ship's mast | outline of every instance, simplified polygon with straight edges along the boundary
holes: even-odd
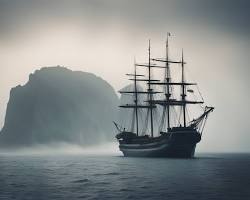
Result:
[[[125,74],[128,76],[133,78],[129,78],[129,80],[133,81],[133,85],[134,87],[133,91],[125,91],[127,90],[118,91],[122,94],[133,94],[134,100],[133,98],[133,103],[131,104],[120,105],[119,107],[124,108],[133,109],[133,114],[131,128],[131,132],[133,132],[134,128],[134,123],[136,123],[136,135],[139,136],[139,128],[138,109],[147,109],[149,112],[149,108],[150,109],[156,108],[156,106],[151,103],[153,102],[147,101],[150,103],[144,104],[138,104],[138,94],[145,94],[149,97],[147,98],[150,99],[150,94],[152,95],[161,92],[152,91],[150,87],[149,89],[151,90],[147,91],[138,91],[137,85],[138,81],[148,82],[152,81],[156,81],[151,79],[151,75],[149,80],[147,77],[146,79],[140,78],[137,77],[143,77],[145,76],[141,74],[137,74],[136,66],[141,66],[135,63],[134,64],[134,73],[132,74]],[[144,65],[142,66],[147,66],[148,68],[148,65]]]
[[[183,49],[182,52],[182,56],[181,61],[175,61],[169,60],[168,43],[168,39],[167,37],[166,48],[166,58],[164,59],[152,59],[153,61],[164,62],[165,62],[165,66],[164,67],[166,70],[166,80],[163,81],[165,82],[152,82],[151,85],[161,85],[166,86],[165,99],[161,100],[153,100],[152,103],[160,105],[167,109],[167,118],[168,116],[167,123],[168,130],[170,127],[170,110],[171,106],[181,106],[181,115],[183,112],[183,126],[185,127],[187,126],[186,119],[186,105],[189,104],[201,104],[204,102],[202,101],[192,101],[186,100],[186,86],[192,85],[196,85],[196,83],[189,83],[185,81],[184,70],[184,65],[186,64],[184,60]],[[170,64],[180,64],[181,66],[181,82],[171,82],[170,68]],[[171,86],[181,86],[181,99],[179,100],[174,99],[170,98],[171,96]],[[151,66],[154,67],[154,66],[155,65]]]
[[[139,130],[138,109],[147,109],[147,113],[143,133],[149,128],[149,122],[150,124],[150,129],[151,137],[154,137],[154,132],[153,109],[155,109],[157,104],[163,106],[162,122],[167,125],[167,130],[169,131],[171,127],[170,120],[172,116],[170,110],[172,107],[177,106],[181,107],[180,118],[183,114],[183,120],[179,123],[185,127],[189,126],[197,128],[198,126],[202,126],[204,120],[207,116],[213,109],[212,107],[208,107],[205,111],[203,115],[192,121],[187,124],[186,114],[187,110],[186,107],[190,104],[201,104],[205,102],[199,101],[187,100],[186,96],[187,96],[186,90],[188,86],[196,85],[196,83],[191,83],[186,81],[185,78],[184,67],[186,63],[184,60],[184,54],[182,49],[181,59],[180,61],[176,61],[169,59],[169,39],[170,33],[168,33],[166,43],[166,56],[164,59],[160,58],[151,59],[151,48],[150,39],[148,46],[148,63],[144,64],[134,64],[134,74],[126,74],[133,77],[128,80],[134,81],[134,91],[120,91],[120,93],[129,94],[134,94],[134,102],[131,104],[120,105],[121,108],[129,108],[134,110],[132,122],[133,132],[134,130],[134,121],[136,124],[136,135],[139,136]],[[171,77],[170,65],[176,64],[181,65],[181,81],[176,82],[172,82]],[[160,80],[156,80],[152,79],[152,68],[165,68],[164,81],[160,83]],[[152,87],[154,85],[160,85],[164,87],[165,99],[158,99],[154,100],[153,95],[159,93],[163,93],[155,91]],[[137,66],[146,67],[148,68],[148,77],[142,78],[145,75],[137,74]],[[147,83],[148,86],[147,91],[138,90],[137,85],[138,81],[148,82]],[[143,104],[138,104],[138,94],[147,94],[147,103]],[[180,98],[176,99],[172,97],[173,89],[176,87],[180,87],[181,91],[180,94]],[[159,62],[165,62],[164,66],[151,63],[151,60]],[[158,128],[161,130],[161,126]]]
[[[181,71],[182,75],[182,94],[181,94],[183,106],[183,124],[185,128],[186,126],[186,92],[184,74],[184,61],[183,48],[182,50],[182,54],[181,63],[182,73]]]
[[[135,77],[134,84],[135,98],[135,108],[136,122],[136,134],[138,137],[138,130],[139,129],[138,125],[139,127],[138,122],[138,99],[137,84],[137,79],[136,66],[134,62],[134,71]]]
[[[149,96],[148,94],[149,100],[148,98],[149,102],[150,106],[149,104],[150,117],[151,131],[151,137],[153,137],[153,133],[154,129],[153,124],[153,115],[152,100],[153,100],[152,95],[151,80],[151,46],[150,41],[149,39],[148,55],[148,76],[149,80],[148,84],[148,88]]]
[[[169,61],[169,55],[168,40],[168,36],[171,34],[169,33],[167,34],[166,49],[166,61],[168,61],[164,64],[166,64],[166,82],[169,83],[170,83],[170,76]],[[170,108],[169,104],[167,104],[167,130],[169,130],[170,126]],[[166,94],[166,99],[168,103],[169,101],[171,95],[170,92],[170,86],[171,85],[167,84],[167,90],[165,96]]]

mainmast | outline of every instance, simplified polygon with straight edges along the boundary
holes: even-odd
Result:
[[[182,94],[181,94],[183,105],[182,110],[183,108],[183,124],[185,128],[186,126],[186,92],[184,72],[184,63],[183,48],[182,51],[181,65],[182,73],[181,71],[182,75]]]
[[[139,126],[138,121],[138,99],[137,84],[137,80],[136,76],[137,76],[136,70],[136,66],[134,62],[134,71],[135,77],[134,84],[135,98],[135,109],[136,123],[136,134],[138,137],[138,131],[139,127],[137,126]]]
[[[166,61],[168,61],[164,64],[166,64],[166,75],[167,89],[166,94],[165,94],[167,102],[169,101],[171,95],[170,92],[170,85],[167,83],[170,83],[170,76],[169,61],[169,55],[168,40],[168,36],[171,34],[169,33],[167,34],[166,49]],[[167,130],[169,130],[170,126],[170,107],[168,103],[167,105]]]
[[[185,81],[184,70],[184,66],[186,63],[184,62],[183,49],[182,52],[182,56],[181,61],[177,61],[169,60],[168,43],[168,39],[167,37],[166,48],[166,58],[164,59],[152,59],[153,61],[164,62],[165,62],[165,66],[164,67],[166,70],[166,80],[163,81],[165,82],[152,82],[151,85],[159,85],[166,86],[165,99],[161,100],[153,100],[152,103],[155,104],[161,105],[165,108],[167,109],[167,118],[168,116],[167,123],[168,130],[170,127],[170,110],[171,106],[181,106],[182,110],[181,109],[181,114],[183,111],[183,126],[185,127],[187,126],[186,121],[186,105],[189,104],[201,104],[204,102],[202,101],[192,101],[186,100],[186,86],[195,85],[197,84],[195,83],[189,83]],[[170,68],[170,64],[180,64],[181,66],[181,81],[179,82],[171,82]],[[178,100],[171,98],[171,90],[170,92],[171,86],[180,86],[181,88],[181,98],[182,99]]]
[[[148,97],[150,108],[149,106],[150,116],[151,132],[151,137],[153,137],[153,130],[154,132],[153,127],[154,129],[153,124],[153,115],[152,100],[153,100],[152,95],[151,80],[151,52],[150,39],[149,41],[148,56],[148,76],[149,80],[148,85],[148,93],[149,91]]]

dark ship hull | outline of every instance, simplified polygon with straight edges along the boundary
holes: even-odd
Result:
[[[173,128],[167,132],[161,133],[161,136],[152,138],[145,136],[134,136],[134,138],[132,134],[129,135],[133,137],[125,137],[119,141],[120,145],[119,146],[120,149],[126,157],[163,157],[186,158],[191,158],[194,156],[196,145],[201,139],[200,135],[195,129],[189,128],[175,127],[177,128]],[[120,133],[120,135],[128,133],[129,132]]]

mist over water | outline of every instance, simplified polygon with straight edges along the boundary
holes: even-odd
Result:
[[[114,142],[104,142],[100,144],[96,145],[83,146],[75,144],[65,143],[55,142],[57,143],[52,143],[44,145],[34,145],[30,147],[12,148],[6,148],[0,149],[0,155],[7,156],[53,156],[57,155],[62,156],[72,156],[76,155],[83,156],[96,156],[94,155],[103,156],[107,156],[105,155],[114,156],[119,156],[123,155],[119,152],[118,144]]]

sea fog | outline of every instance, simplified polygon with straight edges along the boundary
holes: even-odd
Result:
[[[81,145],[74,144],[63,142],[56,142],[54,143],[52,142],[48,144],[39,144],[28,147],[12,148],[6,148],[0,149],[0,155],[5,156],[48,156],[59,155],[64,156],[79,155],[96,155],[100,156],[104,155],[115,156],[121,156],[122,154],[119,150],[118,144],[114,142],[104,142],[98,145],[81,146]]]

